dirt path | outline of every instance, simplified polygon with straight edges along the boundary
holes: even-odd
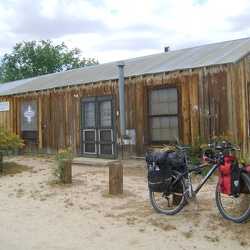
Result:
[[[0,249],[27,249],[75,249],[120,249],[190,249],[250,249],[250,219],[244,224],[234,224],[222,218],[216,206],[214,196],[215,183],[211,182],[202,189],[198,196],[199,212],[194,211],[193,204],[189,204],[179,214],[172,216],[168,216],[156,213],[149,202],[146,174],[146,169],[143,161],[124,161],[124,194],[119,196],[109,195],[108,178],[108,167],[73,165],[73,183],[68,185],[52,185],[50,171],[51,161],[49,157],[44,158],[26,155],[7,159],[29,168],[25,171],[9,175],[0,175],[0,197],[1,202],[0,211]]]

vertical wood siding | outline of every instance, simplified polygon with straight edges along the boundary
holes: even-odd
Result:
[[[250,102],[249,97],[249,89],[250,83],[249,74],[249,58],[245,58],[236,64],[221,65],[196,69],[171,72],[125,78],[125,97],[126,119],[126,129],[136,130],[136,145],[128,145],[129,155],[144,156],[147,151],[147,146],[150,144],[148,136],[149,132],[148,115],[148,89],[161,86],[177,86],[178,90],[180,119],[180,140],[186,143],[194,143],[197,137],[200,136],[208,139],[212,136],[226,134],[231,130],[236,140],[243,142],[243,148],[244,154],[250,154],[249,135],[249,122],[250,118],[249,109]],[[26,151],[48,154],[55,154],[60,147],[73,147],[78,155],[81,153],[81,120],[80,99],[86,97],[115,94],[116,98],[116,111],[119,111],[119,99],[118,80],[105,81],[43,91],[35,93],[29,93],[4,97],[0,97],[1,102],[10,101],[10,110],[6,111],[0,112],[0,124],[12,128],[15,133],[20,134],[20,106],[22,101],[37,99],[38,103],[38,121],[39,143],[34,145],[30,144],[26,146]],[[119,142],[120,134],[119,117],[117,116],[116,127],[117,125],[117,137]]]

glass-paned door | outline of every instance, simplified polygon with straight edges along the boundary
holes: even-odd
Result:
[[[114,139],[115,131],[115,103],[114,96],[101,96],[99,97],[85,98],[81,100],[82,116],[82,143],[83,155],[90,157],[105,158],[116,158],[115,143],[115,137]]]

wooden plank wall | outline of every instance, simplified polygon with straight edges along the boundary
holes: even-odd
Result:
[[[148,89],[161,86],[177,86],[180,105],[179,109],[180,113],[180,141],[187,143],[193,143],[198,136],[209,138],[215,135],[227,134],[231,130],[235,138],[243,142],[244,153],[250,154],[249,135],[249,122],[250,118],[249,109],[250,102],[249,97],[249,88],[250,84],[249,73],[249,58],[246,58],[237,64],[232,64],[171,72],[126,78],[125,85],[126,129],[136,130],[136,145],[128,145],[127,147],[130,155],[143,156],[147,153],[147,147],[150,143],[149,139],[148,108]],[[28,145],[27,151],[48,154],[55,154],[60,147],[73,147],[78,155],[81,153],[81,118],[80,99],[86,97],[115,94],[116,98],[116,111],[119,111],[119,99],[118,80],[109,80],[106,81],[37,92],[5,97],[0,97],[0,101],[10,101],[10,111],[0,112],[0,123],[12,128],[16,133],[20,134],[20,107],[21,101],[28,100],[37,99],[39,115],[38,119],[39,135],[39,145]],[[117,137],[119,142],[120,134],[119,116],[116,123],[117,129]]]
[[[249,143],[249,120],[250,122],[249,106],[249,57],[241,61],[233,67],[230,68],[232,77],[231,85],[233,90],[232,92],[233,96],[232,97],[235,101],[232,108],[233,118],[232,116],[234,127],[233,125],[232,130],[236,136],[237,139],[243,142],[243,152],[250,154]]]

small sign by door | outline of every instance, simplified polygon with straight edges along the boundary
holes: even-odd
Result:
[[[8,111],[9,109],[9,102],[0,102],[0,111]]]

